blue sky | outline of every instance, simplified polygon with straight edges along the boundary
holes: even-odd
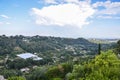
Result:
[[[32,36],[36,35],[45,36],[67,37],[78,38],[78,37],[91,38],[120,38],[120,0],[0,0],[0,35],[4,35],[3,34],[10,36],[8,35],[21,35]]]

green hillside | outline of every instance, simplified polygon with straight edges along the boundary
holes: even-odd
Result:
[[[113,80],[114,77],[116,79],[114,80],[119,80],[120,78],[118,77],[119,73],[119,60],[115,54],[113,53],[119,54],[119,45],[113,44],[98,44],[90,42],[87,40],[83,38],[76,38],[78,39],[71,38],[67,38],[40,36],[31,36],[33,37],[20,35],[18,36],[7,36],[3,35],[1,36],[0,37],[0,75],[3,75],[5,79],[12,80],[95,80],[98,78],[108,80]],[[24,59],[17,56],[19,54],[24,53],[28,53],[26,52],[33,54],[37,55],[37,56],[42,58],[42,60],[33,60],[32,58]],[[106,51],[108,52],[104,52],[100,55],[98,55],[99,48],[97,47],[101,46],[101,51]],[[106,70],[106,67],[108,71],[110,68],[110,72],[107,72],[105,73],[101,71]],[[116,64],[113,64],[115,60]],[[110,49],[112,50],[110,51],[107,50]],[[96,77],[92,76],[96,75]],[[113,77],[110,76],[112,75]]]
[[[95,54],[97,54],[97,49],[98,45],[94,43],[90,42],[87,40],[83,38],[74,39],[72,38],[67,38],[53,37],[37,36],[30,37],[28,36],[21,36],[23,35],[17,36],[8,36],[10,37],[3,35],[1,36],[0,37],[0,55],[9,54],[18,54],[24,52],[36,53],[46,55],[44,54],[50,53],[48,54],[53,53],[53,54],[58,53],[63,54],[61,53],[66,53],[66,51],[71,53],[75,53],[79,55],[85,54],[90,55],[94,53]],[[109,46],[107,45],[106,45],[107,47]],[[104,47],[103,49],[105,49]]]

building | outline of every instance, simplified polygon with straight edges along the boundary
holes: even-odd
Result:
[[[32,58],[34,60],[42,60],[42,58],[38,57],[38,56],[31,53],[21,53],[23,54],[18,54],[17,56],[24,59]]]
[[[29,73],[30,69],[28,68],[23,68],[19,70],[22,72]]]
[[[7,80],[3,78],[5,77],[1,75],[0,75],[0,80]]]

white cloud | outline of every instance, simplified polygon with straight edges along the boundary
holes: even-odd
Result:
[[[120,19],[120,17],[118,16],[113,16],[109,15],[103,16],[105,15],[99,15],[98,18],[107,19]]]
[[[8,23],[8,25],[12,23],[8,22],[6,22],[7,25]]]
[[[0,25],[10,25],[12,23],[8,22],[0,22]]]
[[[6,15],[0,15],[2,17],[7,19],[10,18]]]
[[[94,9],[92,9],[90,5],[85,2],[82,2],[78,4],[71,3],[63,4],[55,5],[51,5],[47,7],[43,7],[42,9],[34,8],[32,8],[32,15],[35,16],[35,20],[36,24],[43,25],[54,25],[63,26],[67,25],[72,26],[76,26],[80,28],[84,25],[89,23],[88,21],[87,23],[87,18],[91,17],[94,13]],[[74,0],[70,0],[72,1]]]
[[[0,25],[4,24],[2,23],[4,22],[0,22]]]
[[[102,16],[98,16],[98,18],[108,19],[112,19],[114,17],[110,16],[104,16],[100,15]]]
[[[81,2],[86,2],[90,3],[92,1],[90,0],[82,0],[84,1],[76,0],[42,0],[44,1],[39,1],[39,3],[43,2],[49,4],[58,4],[62,3],[60,4],[67,3],[77,3],[77,4]]]
[[[38,3],[42,3],[43,5],[43,3],[48,4],[57,4],[57,1],[55,0],[39,0]]]
[[[72,3],[79,3],[79,0],[64,0],[65,2]]]
[[[55,4],[58,3],[54,0],[45,0],[46,3],[51,4]]]
[[[101,15],[106,15],[109,16],[107,15],[111,16],[116,15],[116,17],[119,13],[120,15],[120,2],[112,2],[108,0],[109,1],[101,2],[97,2],[92,5],[93,7],[97,9],[97,10],[96,14]],[[102,9],[100,9],[101,6]]]
[[[63,0],[64,2],[71,3],[77,3],[78,4],[82,2],[91,3],[91,0],[80,0],[82,1],[78,0]]]

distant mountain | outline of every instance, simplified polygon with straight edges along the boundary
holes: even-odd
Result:
[[[95,38],[91,38],[87,40],[94,43],[96,43],[107,44],[111,43],[115,43],[120,39],[103,39]]]

